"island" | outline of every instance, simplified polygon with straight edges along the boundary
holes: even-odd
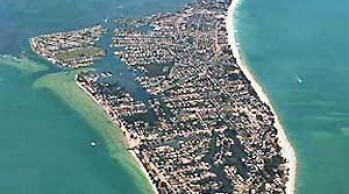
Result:
[[[37,54],[51,62],[51,63],[59,65],[61,67],[70,67],[74,68],[91,65],[96,60],[102,58],[106,55],[105,50],[95,45],[105,32],[101,25],[91,27],[80,30],[65,32],[60,32],[51,34],[47,34],[37,37],[30,39],[30,43],[32,50],[36,52]]]
[[[254,193],[258,194],[277,193],[293,194],[294,190],[296,164],[295,155],[275,112],[263,91],[241,60],[239,54],[234,32],[233,15],[238,0],[197,0],[178,12],[158,14],[143,18],[116,19],[114,33],[110,46],[116,51],[112,54],[137,73],[135,80],[149,95],[145,98],[140,98],[129,91],[118,82],[111,78],[116,75],[107,71],[82,71],[76,75],[77,84],[104,109],[109,118],[122,130],[130,151],[148,176],[155,193],[232,193],[237,194]],[[34,51],[51,62],[67,67],[75,67],[92,65],[94,60],[104,55],[95,42],[104,34],[101,26],[78,31],[45,35],[31,39],[31,44]]]

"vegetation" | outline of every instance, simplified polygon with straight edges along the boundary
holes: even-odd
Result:
[[[68,61],[84,57],[89,58],[98,58],[103,57],[106,55],[106,51],[103,49],[99,47],[94,46],[90,46],[88,47],[82,47],[70,50],[66,50],[58,52],[58,53],[56,56],[58,60],[67,61]]]

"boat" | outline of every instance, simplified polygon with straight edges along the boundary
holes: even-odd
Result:
[[[298,83],[302,84],[303,82],[303,80],[298,76],[297,75],[296,79]]]
[[[98,144],[94,141],[91,141],[90,145],[93,147],[94,147]]]

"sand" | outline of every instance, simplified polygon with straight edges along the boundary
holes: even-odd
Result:
[[[140,167],[142,171],[146,176],[151,184],[152,188],[154,194],[159,194],[159,193],[156,186],[150,178],[150,176],[146,169],[145,168],[143,164],[137,156],[134,150],[129,150],[132,156],[133,156]]]
[[[289,180],[286,185],[286,194],[293,194],[295,191],[296,167],[296,156],[292,146],[288,140],[284,129],[280,123],[279,119],[271,103],[263,89],[258,83],[251,73],[248,68],[245,64],[240,56],[235,34],[234,23],[234,14],[237,7],[240,1],[238,0],[233,0],[231,4],[228,9],[226,20],[226,26],[228,34],[228,42],[232,49],[233,54],[235,57],[239,66],[244,74],[251,83],[252,87],[256,90],[257,95],[259,96],[261,100],[270,106],[272,111],[275,116],[275,126],[278,132],[279,145],[282,147],[282,155],[286,158],[288,162],[288,166],[290,169]]]
[[[287,137],[275,111],[273,108],[271,103],[263,89],[258,83],[250,72],[247,66],[243,63],[242,59],[239,54],[239,50],[236,44],[236,39],[234,31],[234,12],[240,0],[233,0],[232,4],[229,7],[227,16],[226,21],[226,25],[228,33],[228,40],[233,52],[233,54],[237,60],[237,63],[248,80],[250,80],[252,86],[256,91],[261,100],[266,103],[271,107],[272,111],[275,116],[275,126],[278,131],[279,144],[282,148],[282,155],[287,159],[290,170],[290,174],[288,183],[286,185],[286,194],[293,194],[295,189],[296,167],[296,160],[295,153],[291,145],[287,139]],[[144,173],[151,184],[153,192],[157,194],[158,193],[156,187],[153,183],[148,173],[140,160],[136,155],[134,150],[130,150],[131,155],[133,156],[140,167],[143,173]],[[91,96],[87,90],[78,83],[79,87],[85,91],[96,103],[102,105],[92,95]],[[102,106],[104,109],[106,108]],[[123,131],[126,129],[122,129]]]
[[[149,174],[145,168],[143,164],[136,154],[134,150],[129,150],[129,152],[134,159],[138,165],[140,169],[147,179],[151,187],[154,194],[158,194],[158,192],[156,186],[151,179]],[[97,104],[101,107],[102,107],[106,114],[108,115],[108,113],[107,108],[100,103],[93,95],[86,90],[84,86],[82,86],[77,80],[76,83],[79,87],[81,89]],[[109,115],[108,117],[114,124],[114,126],[127,134],[127,129],[123,127],[118,127],[111,118]],[[124,136],[124,140],[128,142],[125,143],[129,144],[131,143],[129,139],[130,138],[128,138]],[[127,136],[129,135],[125,135]]]

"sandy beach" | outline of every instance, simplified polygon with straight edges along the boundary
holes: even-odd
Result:
[[[251,81],[251,84],[262,101],[266,103],[271,107],[272,111],[275,116],[275,127],[277,128],[278,132],[279,145],[282,147],[282,155],[287,159],[290,170],[289,180],[286,186],[286,194],[294,194],[295,189],[296,167],[296,158],[295,153],[291,145],[288,140],[284,130],[279,121],[277,114],[273,108],[271,103],[263,89],[258,83],[253,76],[246,65],[244,65],[243,61],[239,54],[239,50],[237,44],[234,27],[234,12],[236,8],[240,1],[238,0],[234,0],[229,7],[226,19],[226,26],[228,34],[228,42],[232,49],[233,54],[236,58],[237,62],[247,79]],[[134,158],[140,167],[142,171],[149,181],[152,187],[153,193],[158,193],[156,187],[150,178],[149,174],[136,154],[134,150],[129,150],[130,153]],[[80,88],[86,92],[89,96],[107,112],[107,107],[103,106],[100,102],[85,89],[81,84],[77,82]],[[121,126],[121,130],[127,133],[127,130]],[[128,141],[127,137],[124,138]]]
[[[251,84],[262,101],[266,103],[270,106],[273,113],[275,117],[275,123],[274,125],[278,131],[279,144],[282,148],[282,152],[283,156],[287,159],[290,170],[289,179],[288,183],[286,185],[286,194],[294,194],[295,190],[296,168],[297,164],[296,163],[296,156],[292,146],[288,140],[284,129],[280,123],[278,116],[266,94],[261,86],[257,82],[248,68],[245,64],[240,56],[235,34],[234,23],[234,15],[236,8],[240,2],[240,0],[233,0],[230,6],[229,5],[226,21],[226,26],[228,34],[228,42],[232,49],[233,54],[235,57],[239,66],[248,80],[250,80]]]
[[[137,156],[134,150],[129,150],[129,152],[137,163],[140,169],[146,177],[148,180],[150,185],[151,185],[153,193],[156,194],[158,194],[157,188],[151,179],[149,174],[143,165],[143,164]],[[109,119],[113,122],[115,127],[119,128],[119,129],[127,134],[128,133],[126,129],[123,127],[118,127],[115,122],[111,118],[108,114],[107,107],[104,106],[88,91],[87,91],[85,87],[77,81],[76,82],[76,83],[80,89],[81,89],[97,104],[102,107],[105,112],[108,116]],[[127,137],[124,137],[127,142],[125,143],[129,144],[128,139]]]
[[[133,156],[140,167],[142,171],[146,176],[151,184],[153,191],[154,194],[158,194],[159,193],[155,185],[150,178],[150,176],[146,169],[145,168],[140,160],[137,156],[134,150],[131,150],[129,151],[132,156]]]

